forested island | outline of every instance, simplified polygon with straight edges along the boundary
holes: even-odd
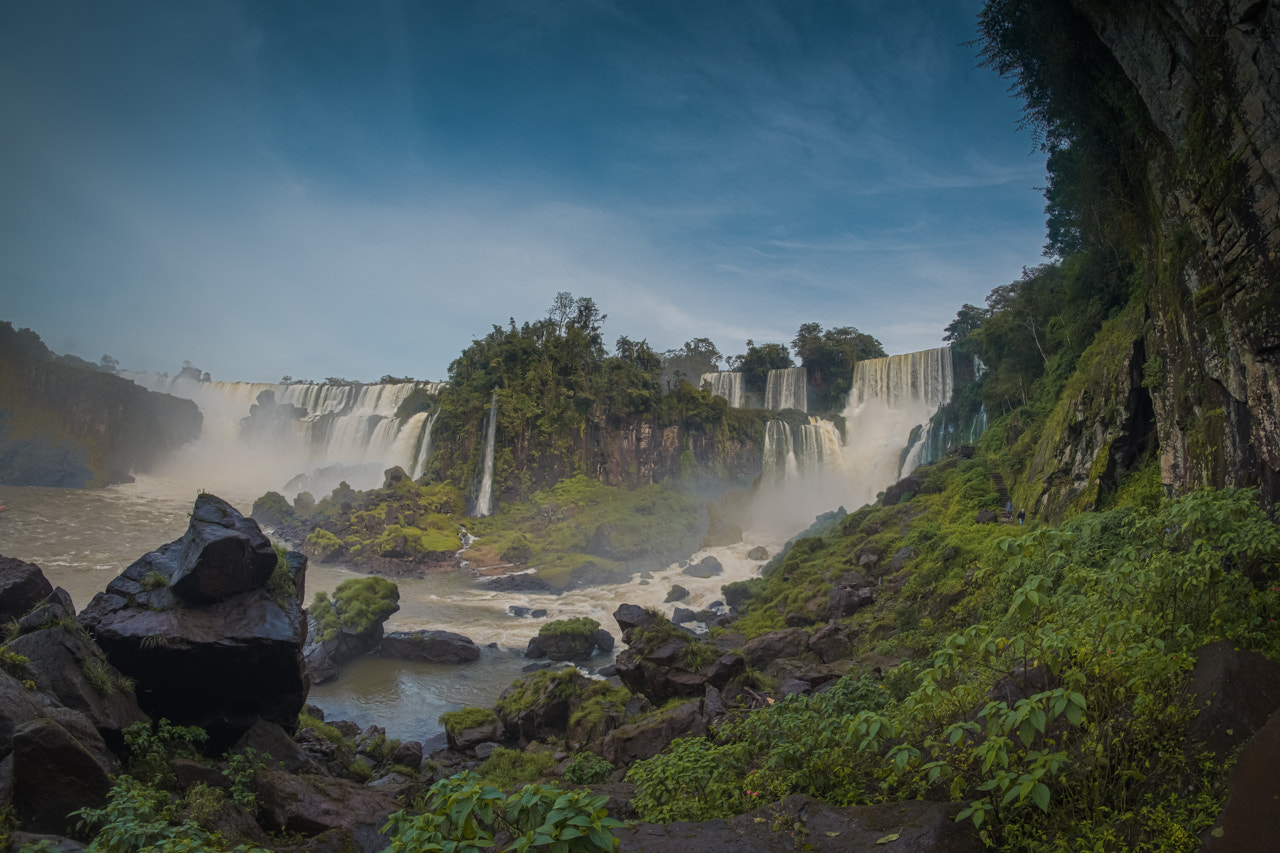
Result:
[[[77,836],[96,849],[450,850],[859,850],[1263,850],[1278,837],[1274,770],[1280,726],[1280,531],[1274,519],[1280,491],[1280,50],[1280,9],[1268,2],[988,0],[980,17],[982,63],[1011,81],[1048,156],[1048,262],[992,289],[985,306],[963,305],[945,331],[954,364],[971,367],[936,423],[955,429],[983,411],[988,426],[974,441],[958,440],[861,507],[831,508],[768,560],[759,577],[723,587],[723,610],[701,616],[711,630],[695,636],[661,613],[623,604],[609,626],[566,620],[538,639],[560,648],[617,629],[625,646],[604,681],[570,668],[537,670],[513,684],[494,708],[467,708],[444,717],[447,745],[389,741],[373,721],[326,721],[306,704],[304,647],[345,634],[377,644],[398,593],[375,576],[303,611],[306,556],[267,543],[257,523],[202,495],[187,537],[141,559],[78,617],[38,582],[14,610],[0,670],[0,773],[10,829]],[[544,319],[496,326],[455,360],[443,388],[406,399],[404,415],[436,413],[433,452],[419,477],[393,468],[380,489],[261,499],[252,515],[313,556],[344,558],[373,575],[456,560],[459,524],[480,533],[488,562],[537,567],[549,588],[615,580],[719,536],[732,538],[734,495],[759,488],[769,409],[735,408],[689,379],[718,365],[709,340],[663,355],[623,336],[607,348],[595,301],[564,294]],[[215,688],[195,707],[165,700],[163,684],[198,665],[231,686],[238,668],[209,650],[184,623],[248,603],[268,614],[278,635],[254,639],[287,677],[223,706]],[[752,343],[734,364],[751,390],[796,355],[809,372],[815,411],[839,414],[857,363],[884,355],[869,334],[811,324],[786,346]],[[247,543],[205,564],[195,544],[234,536]],[[486,436],[496,435],[490,502],[481,503]],[[34,787],[76,766],[84,785]],[[47,649],[68,648],[54,678]]]

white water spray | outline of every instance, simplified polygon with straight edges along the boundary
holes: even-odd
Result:
[[[807,413],[807,374],[804,367],[794,367],[769,371],[767,376],[764,408],[776,411],[792,408]]]
[[[738,372],[716,372],[701,374],[701,386],[716,396],[724,398],[732,408],[747,408],[747,398],[742,374]]]

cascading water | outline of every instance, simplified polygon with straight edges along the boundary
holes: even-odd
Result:
[[[485,453],[481,483],[473,515],[477,517],[486,517],[492,513],[492,485],[496,432],[496,416],[497,408],[496,391],[492,394],[487,428]]]
[[[802,412],[807,412],[807,375],[804,367],[795,367],[769,371],[767,377],[764,408],[776,411],[787,409],[796,409]]]
[[[747,408],[747,399],[742,374],[738,372],[716,372],[701,374],[701,387],[708,390],[714,395],[724,398],[732,408]]]
[[[874,500],[877,493],[916,467],[929,441],[930,418],[951,399],[953,381],[950,348],[944,348],[859,362],[855,367],[852,389],[844,412],[845,432],[844,440],[833,423],[812,416],[796,435],[798,446],[791,447],[791,433],[781,421],[771,421],[766,428],[762,484],[769,484],[757,494],[756,524],[793,530],[810,522],[815,515],[843,506],[849,510]],[[783,385],[770,374],[770,409],[778,405],[773,390]],[[785,442],[795,461],[791,466],[779,465],[789,457],[779,446]]]
[[[426,424],[421,434],[421,438],[418,444],[419,449],[410,476],[415,479],[424,475],[431,450],[432,433],[436,419],[439,413],[439,409],[433,409],[426,417]]]
[[[397,465],[416,476],[424,464],[433,416],[419,412],[407,418],[396,418],[400,405],[417,390],[438,395],[444,383],[416,382],[362,385],[205,382],[182,376],[130,373],[122,375],[150,390],[192,400],[198,405],[204,418],[201,437],[173,460],[170,466],[184,477],[195,477],[212,490],[232,484],[238,489],[309,491],[321,498],[344,480],[357,490],[381,486],[384,470]]]

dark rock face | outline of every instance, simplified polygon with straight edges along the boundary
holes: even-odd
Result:
[[[1191,736],[1202,741],[1217,752],[1223,754],[1254,736],[1280,706],[1280,664],[1254,652],[1239,650],[1228,639],[1206,645],[1197,652],[1197,660],[1190,677],[1191,706],[1199,712],[1189,728]]]
[[[1280,46],[1280,5],[1257,2],[1204,4],[1183,0],[1113,3],[1091,0],[1076,4],[1134,86],[1156,131],[1148,142],[1149,206],[1161,212],[1148,238],[1150,256],[1169,271],[1148,283],[1146,353],[1160,355],[1163,369],[1151,391],[1158,428],[1163,483],[1180,493],[1203,483],[1218,486],[1259,485],[1268,504],[1280,498],[1280,211]]]
[[[322,833],[333,832],[346,837],[346,846],[337,846],[333,849],[353,849],[363,851],[377,851],[387,847],[387,839],[377,834],[388,815],[401,808],[392,796],[345,780],[312,775],[297,776],[278,770],[269,769],[260,771],[257,778],[260,820],[266,826],[317,837]]]
[[[809,639],[809,650],[816,654],[823,663],[831,663],[838,660],[847,659],[856,639],[856,631],[850,626],[834,622],[817,629]]]
[[[16,559],[0,556],[0,621],[7,622],[21,617],[52,593],[54,589],[37,565]]]
[[[393,658],[445,664],[460,664],[477,660],[480,655],[479,649],[470,638],[453,632],[420,630],[407,632],[392,632],[384,635],[378,652],[379,656]]]
[[[765,561],[769,559],[770,555],[767,548],[763,546],[756,546],[747,553],[747,559],[755,561]]]
[[[1262,841],[1280,839],[1280,809],[1275,808],[1280,791],[1275,768],[1280,765],[1280,714],[1273,714],[1268,722],[1243,749],[1228,781],[1229,797],[1213,828],[1204,834],[1204,853],[1250,853],[1263,849]]]
[[[79,622],[92,632],[112,664],[135,681],[139,704],[153,717],[163,717],[177,723],[200,725],[211,732],[210,748],[228,748],[259,716],[292,731],[308,687],[301,656],[306,627],[300,601],[307,560],[301,554],[289,554],[288,564],[294,591],[273,594],[261,586],[228,594],[262,572],[255,521],[241,517],[232,506],[210,495],[200,496],[187,535],[142,557],[122,573],[80,615]],[[186,579],[178,589],[169,586],[175,576]],[[209,552],[197,549],[197,543],[209,543]],[[209,600],[214,593],[226,594],[225,599]],[[216,580],[221,571],[232,581]]]
[[[42,717],[23,723],[13,733],[14,806],[24,827],[35,832],[70,834],[75,821],[68,813],[83,806],[103,806],[110,786],[109,776],[116,768],[100,739],[86,748],[84,731],[73,734],[52,718]]]
[[[866,606],[874,604],[876,600],[873,589],[866,585],[842,585],[833,588],[830,593],[828,613],[830,618],[840,618],[849,616]]]

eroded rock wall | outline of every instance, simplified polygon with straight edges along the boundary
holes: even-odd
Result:
[[[1280,212],[1280,5],[1262,0],[1074,0],[1137,89],[1157,131],[1149,158],[1150,205],[1156,223],[1150,236],[1146,275],[1148,319],[1145,342],[1153,401],[1158,422],[1163,481],[1176,494],[1198,486],[1260,486],[1269,505],[1280,497]]]

